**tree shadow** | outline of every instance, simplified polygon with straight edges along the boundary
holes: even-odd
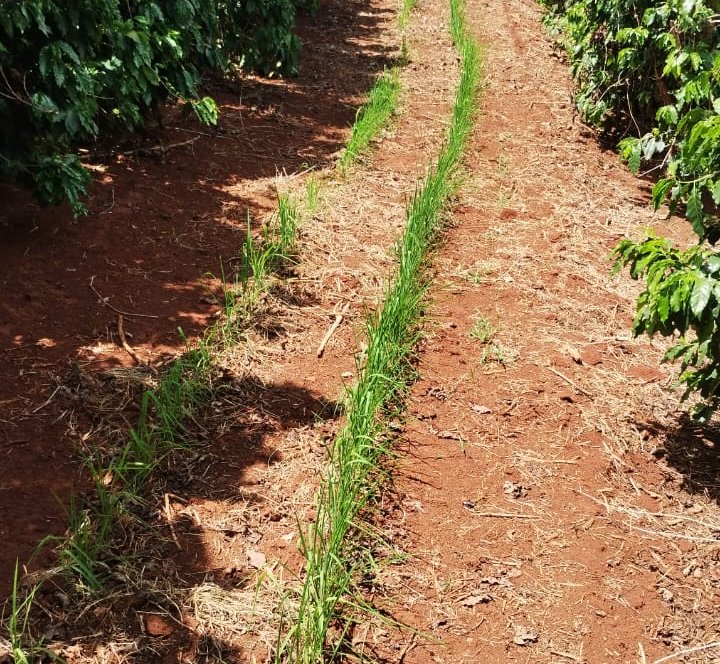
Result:
[[[130,141],[86,146],[94,177],[88,217],[74,219],[67,208],[38,209],[21,190],[0,186],[0,261],[4,265],[0,311],[0,463],[9,471],[0,481],[0,598],[8,592],[16,559],[27,560],[37,541],[47,534],[60,534],[66,526],[63,505],[81,481],[80,465],[67,434],[66,410],[58,391],[70,365],[78,364],[85,373],[132,367],[134,362],[119,344],[118,317],[122,311],[127,339],[141,358],[153,363],[183,350],[183,336],[199,335],[221,310],[221,276],[240,255],[249,213],[256,227],[275,208],[274,176],[334,163],[361,100],[383,68],[393,62],[396,52],[382,44],[383,24],[395,17],[364,0],[324,0],[316,18],[301,20],[299,31],[304,43],[298,78],[282,81],[249,76],[239,81],[209,84],[221,110],[220,126],[212,131],[183,116],[177,107],[164,109],[164,127],[151,128]]]
[[[675,427],[670,428],[651,423],[643,425],[649,433],[663,443],[654,451],[655,456],[662,459],[681,475],[681,489],[691,494],[704,495],[720,504],[720,429],[712,424],[700,424],[692,419],[686,412],[678,417]]]
[[[339,417],[339,404],[286,380],[270,385],[250,376],[237,377],[227,373],[217,383],[194,432],[200,442],[170,458],[157,469],[147,491],[119,521],[127,522],[130,512],[138,519],[129,526],[116,524],[112,544],[100,561],[105,587],[93,597],[81,597],[61,574],[42,585],[37,595],[31,623],[35,634],[52,634],[49,640],[66,645],[73,642],[102,658],[102,651],[132,643],[132,661],[153,663],[185,661],[204,662],[249,662],[243,651],[257,645],[236,639],[224,638],[222,627],[200,625],[180,607],[183,602],[197,604],[191,600],[200,586],[214,588],[220,599],[213,599],[218,622],[232,621],[232,609],[222,605],[223,598],[233,598],[233,590],[246,591],[247,610],[256,594],[257,574],[246,558],[247,546],[261,548],[264,544],[250,534],[248,514],[257,520],[253,527],[286,518],[289,527],[294,527],[294,515],[268,500],[257,480],[257,470],[283,461],[282,453],[273,445],[279,436]],[[215,525],[196,520],[197,510],[206,503],[221,504],[227,512]],[[218,566],[216,553],[208,549],[208,531],[226,548],[230,566]],[[92,492],[86,499],[92,504]],[[80,597],[80,606],[72,605]]]

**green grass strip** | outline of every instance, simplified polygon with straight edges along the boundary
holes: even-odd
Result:
[[[176,449],[191,445],[186,427],[208,396],[215,353],[237,342],[238,321],[250,314],[259,296],[267,287],[266,277],[292,259],[302,215],[294,198],[286,194],[280,194],[276,212],[269,225],[264,227],[259,241],[253,237],[249,224],[242,250],[244,267],[236,288],[225,288],[225,321],[212,327],[161,375],[158,387],[142,394],[139,423],[129,431],[128,442],[112,460],[89,458],[85,462],[95,487],[91,501],[74,501],[68,513],[68,534],[61,538],[45,538],[39,548],[49,541],[59,541],[58,552],[61,568],[72,577],[79,589],[94,592],[101,592],[108,567],[101,561],[109,552],[115,523],[121,513],[130,511],[144,485],[166,456]],[[339,164],[342,172],[369,148],[371,142],[396,111],[400,89],[398,68],[394,67],[381,75],[370,92],[368,101],[358,112],[351,136]],[[13,651],[18,662],[23,652],[35,652],[39,647],[26,632],[27,620],[18,628],[20,613],[28,614],[42,581],[27,590],[25,603],[15,602],[19,596],[16,577],[9,619],[0,616],[0,631],[13,635]],[[307,181],[305,215],[312,215],[318,203],[320,183],[314,176]],[[108,486],[108,478],[115,480]]]
[[[141,396],[139,422],[129,430],[126,443],[112,459],[104,459],[90,454],[84,462],[95,489],[83,499],[73,501],[68,512],[68,533],[61,537],[46,537],[39,546],[56,541],[60,567],[80,592],[100,593],[111,570],[105,559],[113,557],[113,538],[120,515],[131,515],[135,506],[142,501],[140,495],[145,485],[166,457],[176,450],[193,446],[189,426],[211,394],[215,355],[236,343],[242,323],[248,320],[260,293],[267,288],[267,275],[280,269],[293,252],[302,215],[294,198],[282,193],[278,198],[278,209],[269,224],[264,227],[260,241],[256,242],[249,231],[243,248],[244,268],[240,291],[225,286],[224,319],[212,326],[162,373],[155,388],[146,390]],[[30,588],[21,601],[16,570],[9,614],[0,627],[0,632],[8,633],[16,663],[34,661],[32,654],[41,651],[41,641],[34,641],[28,633],[29,614],[42,580]]]
[[[100,591],[110,568],[101,561],[110,547],[115,523],[122,512],[130,512],[144,486],[166,457],[174,451],[191,447],[192,443],[188,427],[211,394],[212,374],[217,353],[236,344],[242,323],[248,320],[260,294],[267,289],[267,276],[280,270],[293,251],[302,215],[294,199],[287,194],[279,194],[277,211],[268,225],[263,227],[261,241],[254,240],[250,230],[250,220],[243,249],[243,273],[240,294],[236,289],[224,287],[224,319],[211,327],[161,374],[156,388],[147,390],[141,395],[139,424],[130,429],[127,442],[116,456],[108,461],[90,457],[85,462],[95,487],[93,506],[73,505],[69,513],[69,534],[60,540],[59,555],[61,566],[74,575],[77,581],[91,591]]]
[[[361,513],[377,493],[381,462],[391,446],[386,423],[401,403],[413,378],[412,357],[419,334],[418,322],[428,285],[426,274],[429,253],[443,225],[442,212],[459,184],[458,169],[473,123],[481,74],[479,46],[470,35],[465,21],[463,0],[451,0],[451,33],[461,58],[461,73],[448,134],[435,166],[417,189],[408,206],[405,232],[398,246],[398,262],[381,311],[369,320],[367,355],[358,382],[348,396],[347,422],[332,447],[327,476],[319,492],[315,526],[300,539],[306,558],[305,580],[301,591],[297,618],[278,651],[278,658],[297,664],[313,664],[333,658],[343,645],[342,636],[329,645],[327,635],[329,625],[340,618],[339,611],[361,566],[362,548],[357,541],[362,534]],[[339,620],[339,624],[347,631],[349,623]]]
[[[338,163],[338,168],[343,172],[362,155],[369,147],[371,142],[388,122],[396,110],[400,93],[399,68],[395,67],[385,71],[376,81],[369,94],[368,100],[358,111],[349,141]]]
[[[398,26],[402,31],[406,28],[410,18],[412,11],[417,4],[418,0],[403,0],[402,6],[398,18]]]

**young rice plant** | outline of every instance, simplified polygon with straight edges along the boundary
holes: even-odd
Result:
[[[434,168],[420,185],[408,205],[405,231],[398,246],[398,265],[389,286],[382,309],[368,320],[368,345],[365,364],[359,371],[359,380],[348,396],[347,423],[332,446],[327,475],[318,495],[316,521],[308,532],[301,532],[301,543],[306,559],[305,578],[300,597],[297,619],[278,649],[278,657],[297,664],[317,664],[326,656],[333,660],[343,643],[342,636],[351,623],[347,620],[339,638],[330,644],[326,634],[332,621],[338,619],[341,607],[347,607],[347,595],[362,559],[358,553],[357,536],[363,530],[358,520],[376,493],[380,465],[389,448],[390,440],[385,423],[400,403],[413,377],[411,357],[419,335],[418,321],[427,287],[425,272],[428,254],[442,226],[442,212],[457,185],[457,171],[473,123],[480,73],[480,48],[469,35],[465,22],[462,0],[451,0],[451,34],[461,56],[461,74],[448,135]]]

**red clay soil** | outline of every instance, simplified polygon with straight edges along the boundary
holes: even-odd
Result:
[[[542,30],[540,8],[528,0],[485,0],[468,5],[473,28],[486,49],[487,87],[482,98],[482,113],[468,157],[468,178],[444,246],[435,260],[433,303],[427,315],[429,336],[421,349],[418,381],[412,393],[396,485],[402,501],[385,534],[410,555],[406,563],[380,572],[377,592],[386,596],[385,609],[419,633],[375,634],[381,659],[409,664],[501,662],[653,662],[670,653],[700,648],[673,661],[715,662],[720,648],[701,648],[720,637],[718,467],[716,433],[691,426],[675,409],[679,396],[667,393],[672,369],[660,368],[661,345],[629,338],[636,288],[626,276],[612,281],[607,256],[619,239],[662,219],[651,217],[647,188],[624,169],[613,152],[603,152],[574,116],[568,70]]]
[[[378,606],[418,630],[414,634],[368,620],[353,640],[385,661],[399,664],[528,662],[644,663],[720,639],[718,539],[720,524],[716,433],[690,424],[677,410],[667,368],[659,368],[660,344],[629,338],[636,285],[625,276],[611,281],[606,256],[619,239],[653,222],[646,189],[583,129],[573,111],[570,74],[541,28],[539,8],[529,0],[469,1],[469,20],[487,52],[483,111],[468,154],[468,176],[443,248],[435,255],[432,298],[396,478],[397,506],[383,525],[386,539],[410,554],[404,563],[379,568],[372,595]],[[117,310],[122,310],[134,349],[152,363],[178,351],[177,326],[195,334],[213,317],[220,265],[238,254],[247,206],[256,217],[273,207],[272,175],[301,169],[305,163],[329,163],[340,147],[359,96],[389,58],[379,25],[393,18],[384,3],[327,1],[317,19],[304,26],[303,69],[298,80],[279,82],[250,79],[215,92],[223,109],[223,125],[213,137],[167,113],[166,127],[119,149],[131,154],[100,161],[90,217],[74,222],[67,214],[5,205],[2,252],[6,278],[0,325],[4,441],[0,440],[6,471],[0,487],[0,584],[6,588],[16,556],[25,559],[40,536],[63,529],[62,502],[81,477],[72,441],[100,426],[87,406],[87,376],[134,362],[117,344]],[[247,350],[258,371],[218,392],[209,449],[163,478],[166,503],[151,520],[169,552],[146,564],[125,590],[102,599],[85,612],[87,644],[62,621],[62,596],[49,589],[47,606],[59,607],[48,630],[63,641],[70,662],[272,661],[278,598],[267,597],[265,581],[300,569],[295,516],[312,520],[313,490],[322,471],[327,442],[337,429],[331,411],[362,340],[359,321],[379,293],[391,261],[382,231],[357,231],[357,254],[328,245],[325,265],[300,267],[284,312],[271,312],[266,347]],[[393,189],[385,212],[375,200],[363,214],[386,221],[390,238],[402,219],[402,200],[436,142],[422,123],[402,125],[376,163],[388,168],[403,160],[404,176],[364,173],[363,191]],[[433,55],[434,30],[442,30],[439,2],[420,2],[425,41],[410,41],[414,75],[451,80],[445,50],[438,71],[422,70]],[[446,117],[445,88],[434,82],[413,112],[434,124]],[[321,362],[315,356],[316,344],[332,320],[330,303],[354,305]],[[355,207],[337,200],[323,219],[351,236]],[[718,652],[707,648],[675,661],[710,662]],[[306,230],[322,252],[322,227]]]
[[[120,145],[93,146],[87,156],[95,174],[88,216],[74,221],[67,209],[37,209],[22,193],[4,185],[0,189],[0,261],[3,266],[3,296],[0,305],[0,453],[4,470],[0,485],[0,597],[7,592],[16,560],[26,561],[41,537],[64,531],[64,507],[71,492],[82,486],[79,458],[67,432],[72,429],[81,435],[91,432],[95,423],[83,416],[76,391],[77,376],[132,365],[134,361],[120,346],[117,332],[118,312],[122,312],[129,342],[143,360],[154,364],[182,349],[178,328],[190,337],[204,328],[218,310],[219,283],[216,278],[239,253],[248,209],[256,220],[275,206],[272,178],[279,172],[293,173],[307,166],[328,164],[342,145],[359,103],[374,77],[389,63],[389,54],[377,38],[384,15],[367,10],[366,2],[327,0],[316,18],[299,26],[304,46],[300,76],[287,82],[250,78],[211,89],[222,112],[217,131],[194,125],[173,108],[164,109],[164,128],[152,128]]]

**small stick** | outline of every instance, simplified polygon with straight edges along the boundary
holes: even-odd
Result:
[[[323,338],[317,349],[317,356],[318,358],[322,357],[326,346],[332,336],[342,322],[350,307],[350,303],[348,301],[343,307],[339,313],[337,313],[334,321]]]
[[[44,408],[51,403],[54,398],[56,394],[61,388],[61,386],[57,386],[48,399],[39,406],[30,412],[34,414],[38,412]]]
[[[165,512],[168,524],[170,528],[172,538],[175,544],[179,550],[183,550],[178,540],[177,535],[174,528],[174,519],[170,502],[170,494],[166,492],[164,497],[165,507]]]
[[[720,647],[720,641],[716,641],[710,643],[679,651],[655,660],[652,664],[658,664],[680,657],[684,655],[702,651],[718,647]]]
[[[100,300],[102,304],[108,307],[120,315],[131,317],[159,318],[161,316],[145,314],[137,313],[132,313],[120,310],[116,308],[108,302],[108,299],[103,296],[93,285],[95,275],[93,275],[90,280],[89,285],[91,289],[97,295]]]
[[[163,155],[172,149],[195,143],[202,136],[196,136],[195,138],[166,145],[159,144],[159,145],[148,147],[142,147],[135,149],[125,151],[118,153],[124,156],[131,156],[135,154],[147,154],[157,152]]]
[[[643,646],[641,642],[638,643],[638,648],[640,659],[640,664],[647,664],[647,661],[645,651]]]
[[[578,465],[578,461],[574,460],[558,459],[546,459],[531,457],[524,457],[524,460],[536,463],[559,464]]]
[[[403,649],[398,659],[398,664],[403,664],[405,658],[416,645],[417,635],[414,631],[410,640]]]
[[[169,127],[169,129],[191,133],[199,136],[203,136],[211,138],[229,138],[223,134],[219,131],[214,134],[189,129],[181,127],[173,126],[175,127]]]
[[[491,512],[476,512],[472,510],[468,510],[472,514],[476,516],[482,517],[495,518],[509,518],[532,519],[536,519],[541,518],[536,515],[532,515],[517,513]]]
[[[551,372],[565,381],[570,385],[577,391],[582,394],[591,398],[593,397],[593,395],[579,386],[573,381],[564,374],[556,370],[550,366],[545,366]]]
[[[144,362],[138,355],[135,350],[131,347],[127,341],[124,329],[124,325],[123,316],[119,314],[117,323],[118,335],[123,348],[137,364],[144,366],[149,366],[148,363]]]
[[[643,533],[649,535],[657,537],[662,537],[670,539],[679,539],[693,542],[713,544],[720,544],[720,539],[708,537],[702,537],[682,534],[669,531],[662,531],[650,529],[628,524],[629,528]]]
[[[551,654],[571,660],[577,662],[581,662],[582,658],[573,654],[563,651],[551,650]]]

